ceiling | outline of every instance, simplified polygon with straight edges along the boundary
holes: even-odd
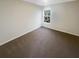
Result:
[[[42,6],[46,6],[52,4],[56,4],[66,2],[75,1],[77,0],[24,0],[24,1],[32,3],[38,5]]]

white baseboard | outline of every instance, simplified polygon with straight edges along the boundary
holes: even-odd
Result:
[[[0,43],[0,47],[1,46],[15,39],[21,37],[19,36],[23,36],[23,35],[33,31],[41,27],[42,26],[38,26],[38,27],[33,28],[30,30],[17,36],[10,39],[4,42]]]
[[[42,26],[50,29],[51,29],[62,32],[67,33],[72,35],[77,36],[79,37],[79,34],[72,33],[67,31],[62,30],[49,27],[45,26]]]

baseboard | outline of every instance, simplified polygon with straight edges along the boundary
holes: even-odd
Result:
[[[47,28],[57,31],[62,32],[68,34],[79,37],[79,35],[72,33],[65,31],[52,28],[44,26],[40,26],[43,27]]]
[[[15,39],[20,37],[33,31],[41,27],[42,26],[38,26],[38,27],[33,28],[30,30],[17,36],[18,37],[14,37],[4,42],[0,43],[0,47],[1,46]]]

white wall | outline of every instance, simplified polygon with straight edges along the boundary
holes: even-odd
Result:
[[[52,11],[52,16],[51,23],[47,24],[49,23],[42,22],[42,25],[49,28],[57,30],[64,32],[65,32],[75,35],[79,36],[79,1],[74,1],[76,2],[71,2],[59,4],[49,6],[44,8],[45,9],[46,9],[50,8]]]
[[[31,31],[36,29],[41,26],[41,15],[42,11],[41,13],[42,10],[40,6],[38,6],[28,3],[24,2],[20,0],[0,0],[0,45],[1,45],[16,38],[25,34]]]

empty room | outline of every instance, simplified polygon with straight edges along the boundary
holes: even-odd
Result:
[[[0,58],[79,58],[79,0],[0,0]]]

